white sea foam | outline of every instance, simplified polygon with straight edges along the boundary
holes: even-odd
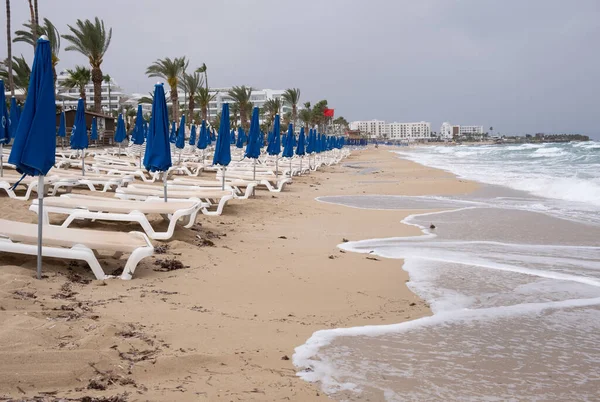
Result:
[[[600,292],[600,248],[593,241],[584,246],[576,245],[559,235],[561,228],[580,234],[573,239],[597,239],[600,234],[596,226],[579,233],[575,223],[563,224],[551,217],[537,219],[540,235],[536,235],[536,226],[530,227],[526,216],[514,205],[509,209],[490,209],[488,200],[470,204],[454,203],[459,209],[411,215],[402,222],[419,227],[424,235],[408,238],[373,239],[341,244],[340,248],[350,251],[404,259],[404,268],[410,275],[409,287],[430,304],[435,315],[404,323],[317,331],[294,352],[293,363],[302,370],[297,375],[308,381],[319,381],[325,391],[340,399],[348,397],[347,392],[365,394],[368,398],[392,401],[413,400],[531,400],[537,399],[588,400],[600,382],[600,355],[596,346],[600,339]],[[502,218],[504,237],[517,239],[533,232],[532,239],[541,239],[546,226],[560,229],[552,238],[563,239],[565,243],[530,244],[501,241],[500,231],[492,226]],[[393,200],[397,209],[422,202],[435,209],[435,202],[448,203],[447,198],[402,197]],[[370,209],[378,202],[372,198],[326,197],[320,201],[359,207],[362,199]],[[505,207],[524,202],[521,198],[497,197]],[[528,203],[526,210],[538,209],[547,213],[547,204]],[[432,219],[440,226],[434,232],[427,228]],[[489,369],[485,365],[487,361],[494,362]]]

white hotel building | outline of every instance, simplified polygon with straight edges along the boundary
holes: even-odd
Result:
[[[457,125],[453,125],[445,121],[440,128],[440,137],[444,140],[451,140],[455,137],[464,137],[481,138],[485,134],[484,131],[483,126],[475,126]]]
[[[394,122],[392,123],[386,123],[385,121],[375,120],[369,121],[356,121],[351,123],[351,128],[366,134],[370,139],[384,139],[410,141],[423,140],[431,138],[431,125],[429,122],[403,123]]]
[[[103,112],[106,113],[118,110],[121,104],[130,99],[130,96],[124,94],[122,88],[112,79],[109,83],[102,81],[101,90],[101,103]],[[66,89],[62,86],[69,74],[64,70],[57,74],[57,82],[56,87],[58,91],[56,105],[64,105],[65,110],[77,108],[79,96],[79,88]],[[85,86],[86,98],[86,106],[93,106],[94,102],[94,94],[93,83],[91,82]],[[109,98],[110,91],[110,100]]]

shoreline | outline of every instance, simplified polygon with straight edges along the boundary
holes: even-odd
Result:
[[[221,217],[202,217],[192,230],[179,228],[170,243],[166,253],[143,261],[132,281],[83,282],[92,277],[88,267],[73,266],[49,259],[45,264],[46,279],[40,282],[33,280],[35,257],[18,259],[10,254],[0,254],[0,352],[8,358],[0,366],[0,396],[33,397],[44,391],[67,397],[128,395],[149,400],[207,400],[240,398],[246,400],[327,400],[316,385],[300,380],[290,359],[296,347],[302,345],[315,331],[328,328],[398,323],[431,314],[428,306],[407,288],[408,273],[401,269],[402,261],[387,259],[367,260],[364,255],[340,251],[336,246],[344,241],[420,234],[420,230],[400,222],[420,210],[358,210],[316,201],[316,196],[380,194],[391,195],[449,195],[474,191],[479,184],[457,178],[449,172],[426,167],[399,157],[385,149],[356,151],[340,164],[298,179],[283,193],[257,192],[257,199],[232,203]],[[28,204],[2,198],[6,205],[0,217],[33,222],[36,216],[27,210]],[[157,272],[153,261],[175,258],[190,268],[168,272]],[[116,378],[103,390],[88,388],[92,380],[110,375]],[[197,234],[214,242],[214,247],[198,247]],[[123,231],[138,230],[134,225],[118,225]],[[102,228],[103,224],[85,224],[80,227]],[[107,260],[108,265],[118,267],[118,261]],[[78,275],[83,281],[71,280]]]

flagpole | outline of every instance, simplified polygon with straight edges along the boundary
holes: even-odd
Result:
[[[37,279],[40,280],[42,273],[42,243],[43,221],[44,214],[43,209],[44,185],[44,175],[38,175],[38,186],[37,190],[38,194],[38,221],[37,262]]]

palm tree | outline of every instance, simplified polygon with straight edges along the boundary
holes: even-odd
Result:
[[[22,55],[19,57],[14,57],[12,63],[8,63],[8,59],[4,61],[0,67],[0,78],[7,80],[12,87],[11,94],[14,97],[14,88],[22,90],[27,94],[31,72],[31,69]]]
[[[240,111],[239,103],[235,102],[230,104],[230,120],[231,124],[233,127],[237,127],[238,123],[238,115]]]
[[[6,0],[6,14],[7,24],[6,22],[7,30],[7,48],[8,58],[7,56],[8,63],[6,63],[7,67],[7,75],[9,86],[11,92],[11,96],[14,97],[15,92],[14,91],[14,86],[12,66],[12,62],[10,62],[12,59],[11,22],[11,15],[10,0]]]
[[[240,116],[241,126],[248,132],[249,126],[247,117],[248,113],[248,105],[252,106],[250,99],[251,99],[252,88],[244,86],[233,86],[232,89],[228,91],[228,96],[232,98],[238,104]]]
[[[72,69],[67,69],[66,71],[68,75],[67,79],[63,83],[63,87],[67,89],[78,88],[79,90],[79,95],[84,101],[84,107],[86,102],[86,93],[85,89],[86,85],[90,82],[91,78],[91,70],[83,66],[76,66],[74,70]]]
[[[289,111],[284,114],[283,119],[284,127],[287,127],[292,121],[293,116],[292,112]]]
[[[170,87],[170,98],[172,103],[173,117],[172,115],[173,120],[177,121],[179,116],[178,87],[179,81],[186,69],[189,63],[185,57],[171,59],[168,57],[164,59],[158,59],[151,65],[147,68],[146,73],[149,77],[159,77],[167,80]]]
[[[213,120],[211,124],[212,128],[213,126],[217,132],[219,131],[221,116],[221,112],[218,112]]]
[[[189,94],[188,113],[188,119],[190,122],[193,120],[193,116],[195,107],[195,98],[196,94],[203,84],[203,79],[199,73],[195,72],[191,75],[184,72],[179,83],[179,87]]]
[[[312,116],[310,107],[310,103],[307,102],[309,107],[307,108],[305,103],[305,108],[301,109],[299,112],[299,117],[300,121],[304,124],[305,132],[308,133],[309,128]]]
[[[204,74],[204,78],[205,88],[208,89],[207,71],[207,67],[205,63],[203,63],[202,66],[195,70],[196,73]]]
[[[60,50],[60,35],[57,29],[49,19],[44,18],[44,25],[37,25],[34,23],[24,23],[23,26],[28,29],[24,30],[18,30],[15,32],[16,36],[13,42],[24,42],[31,45],[35,48],[38,38],[42,35],[46,35],[50,43],[52,55],[52,60],[54,79],[55,84],[57,77],[56,70],[56,66],[59,61],[58,55]],[[37,33],[34,34],[34,26],[37,27]]]
[[[64,50],[69,51],[77,51],[88,58],[91,68],[92,80],[94,87],[94,109],[96,113],[101,113],[101,85],[104,77],[101,70],[101,66],[105,54],[110,44],[112,36],[112,28],[109,28],[108,33],[105,29],[104,22],[97,17],[94,22],[87,20],[83,21],[78,19],[76,23],[76,27],[68,26],[72,34],[68,35],[62,35],[62,37],[72,43]]]
[[[208,122],[208,111],[211,100],[212,102],[216,97],[218,93],[211,94],[209,89],[206,87],[200,87],[197,92],[195,96],[200,106],[201,110],[202,119]]]
[[[111,83],[112,77],[108,74],[107,74],[103,76],[103,81],[108,84],[108,104],[109,102],[108,108],[109,112],[110,112],[112,108],[111,97]]]
[[[275,99],[270,99],[265,102],[264,106],[265,112],[269,113],[271,125],[273,123],[275,116],[275,115],[279,114],[282,106],[281,101],[279,98],[273,98]]]
[[[151,104],[153,104],[154,97],[154,93],[153,92],[149,92],[149,96],[145,96],[141,97],[138,101],[138,103]]]
[[[282,97],[285,102],[291,105],[292,109],[292,120],[295,125],[297,118],[297,105],[299,101],[300,97],[300,89],[296,88],[292,88],[290,89],[286,89],[283,94]]]

